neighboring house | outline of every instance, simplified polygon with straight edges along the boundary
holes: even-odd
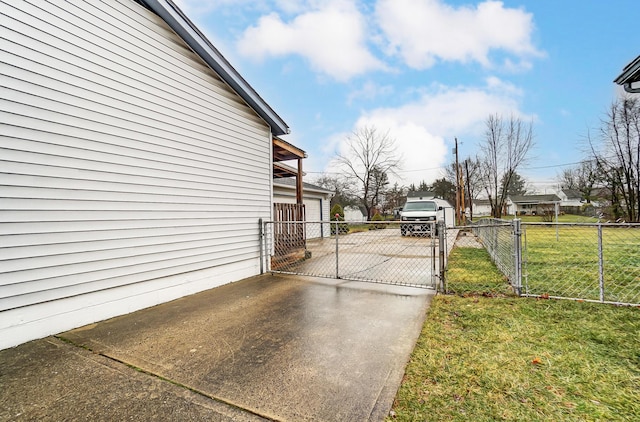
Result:
[[[623,72],[613,81],[616,83],[623,86],[626,92],[633,93],[640,93],[640,56],[638,56],[623,69]]]
[[[507,200],[507,215],[542,215],[551,212],[555,212],[555,207],[560,204],[560,198],[554,194],[545,194],[541,195],[510,196]]]
[[[287,125],[252,88],[170,0],[51,1],[14,1],[0,3],[3,26],[0,62],[3,87],[1,95],[0,185],[0,349],[167,301],[257,274],[260,270],[258,219],[272,219],[273,138],[289,132]]]
[[[473,199],[473,219],[480,217],[487,216],[491,215],[491,204],[489,199]],[[470,210],[468,206],[466,210],[468,216],[470,214]]]
[[[323,188],[309,183],[303,183],[303,202],[305,206],[305,221],[312,222],[326,221],[330,220],[330,203],[332,191]],[[274,203],[281,203],[292,204],[296,203],[296,180],[289,178],[276,178],[273,182],[273,199]],[[308,224],[307,238],[326,237],[330,236],[329,230],[324,230],[324,225],[320,225]]]
[[[577,215],[581,214],[582,210],[583,203],[582,194],[580,191],[572,189],[562,189],[556,193],[560,200],[560,211],[567,214],[573,214]]]
[[[364,211],[364,207],[350,206],[345,206],[343,209],[345,221],[354,222],[362,222],[367,221],[366,209]]]

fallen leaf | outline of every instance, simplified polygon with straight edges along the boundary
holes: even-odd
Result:
[[[537,357],[535,357],[531,362],[532,364],[537,365],[542,363],[542,362],[541,358]]]

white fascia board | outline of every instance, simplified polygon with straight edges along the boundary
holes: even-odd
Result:
[[[290,133],[290,128],[233,67],[179,8],[170,0],[141,0],[147,7],[163,19],[189,46],[195,52],[235,91],[240,95],[247,104],[262,118],[270,125],[272,134],[277,136]]]

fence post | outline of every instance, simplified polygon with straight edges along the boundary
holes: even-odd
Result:
[[[513,222],[514,246],[514,279],[514,287],[518,296],[522,295],[522,250],[521,235],[522,237],[521,228],[521,219],[514,219]]]
[[[598,245],[599,267],[599,285],[600,301],[604,302],[604,267],[603,244],[603,237],[602,224],[598,223]]]
[[[440,285],[442,293],[446,293],[446,266],[445,262],[446,254],[446,228],[444,222],[440,221],[436,224],[438,225],[439,243],[439,261],[440,281]]]
[[[264,249],[263,245],[264,241],[264,230],[263,219],[259,217],[259,244],[260,266],[260,274],[264,274],[264,261],[263,263],[264,255]]]
[[[335,231],[336,238],[335,251],[336,258],[335,259],[336,265],[335,278],[339,280],[339,254],[338,256],[339,248],[339,214],[336,214]]]

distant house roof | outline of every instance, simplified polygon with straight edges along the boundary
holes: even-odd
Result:
[[[633,86],[634,83],[640,82],[640,55],[633,60],[633,61],[626,65],[622,72],[614,81],[617,84],[622,85],[627,92],[634,93],[640,93],[640,86]]]
[[[289,127],[234,68],[179,8],[170,0],[137,0],[142,4],[155,13],[167,23],[187,44],[190,48],[204,60],[206,64],[212,68],[257,114],[268,123],[274,136],[290,133]]]
[[[562,191],[569,201],[570,200],[581,200],[582,198],[582,194],[580,191],[573,189],[562,189]]]
[[[333,194],[333,191],[324,188],[310,183],[303,182],[303,187],[304,191],[312,191],[329,194]],[[273,180],[274,185],[277,185],[285,187],[290,187],[295,189],[296,184],[296,180],[293,178],[279,178]]]
[[[509,197],[513,203],[520,204],[539,204],[554,203],[562,201],[557,195],[553,194],[544,194],[542,195],[533,195],[513,196]]]

